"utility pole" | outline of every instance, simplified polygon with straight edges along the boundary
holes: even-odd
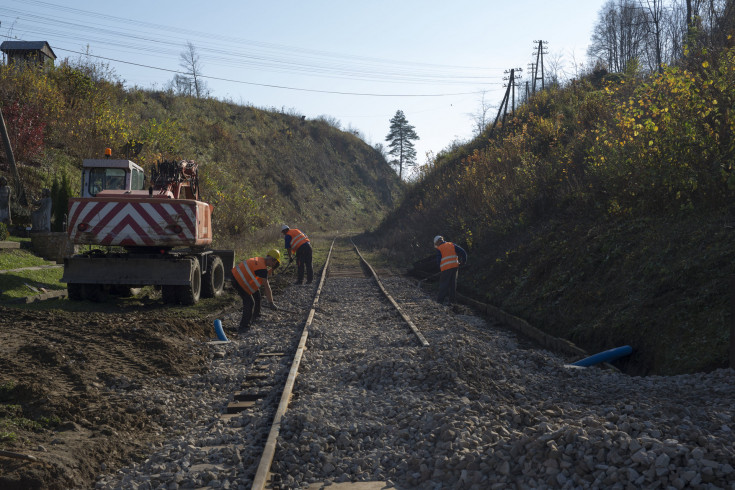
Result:
[[[536,64],[532,62],[528,63],[527,67],[528,73],[529,71],[531,78],[531,82],[527,81],[527,86],[529,83],[533,84],[535,83],[536,69]],[[534,89],[533,91],[532,89],[531,93],[535,93]]]
[[[515,78],[515,70],[523,71],[519,68],[507,70],[504,73],[509,73],[509,77],[504,77],[504,80],[509,80],[509,83],[505,84],[506,90],[503,99],[500,104],[499,110],[489,134],[492,135],[495,127],[502,114],[503,114],[502,118],[504,123],[506,117],[509,99],[512,98],[512,113],[515,109],[515,92],[514,88],[516,83]]]
[[[507,84],[510,89],[512,102],[511,109],[511,113],[515,113],[515,87],[518,82],[517,77],[519,80],[520,76],[519,74],[516,78],[515,72],[519,72],[518,73],[522,72],[522,68],[515,68],[510,70],[506,70],[505,73],[509,73],[509,76],[503,78],[504,80],[508,80],[508,84]]]
[[[541,40],[533,40],[537,45],[533,54],[536,56],[536,63],[532,65],[534,66],[532,86],[532,92],[535,93],[536,91],[536,81],[540,79],[541,81],[541,90],[545,89],[544,82],[544,76],[543,55],[548,54],[547,47],[548,42]],[[540,78],[538,71],[540,65]]]
[[[507,111],[507,104],[510,92],[510,85],[507,85],[507,88],[503,98],[500,104],[499,110],[489,134],[492,135],[492,134],[497,123],[500,118],[500,114],[504,111],[504,106]]]

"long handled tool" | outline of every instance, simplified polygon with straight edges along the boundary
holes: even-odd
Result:
[[[268,302],[266,302],[265,306],[275,311],[279,311],[289,313],[296,314],[300,314],[301,312],[285,308],[279,306],[275,308],[274,308],[272,304]]]
[[[418,289],[421,289],[422,285],[423,282],[436,276],[440,274],[443,271],[439,271],[418,281],[417,285]],[[463,269],[464,268],[464,264],[460,264],[459,269]]]
[[[418,281],[417,285],[418,289],[421,289],[422,285],[423,282],[436,276],[442,272],[440,271],[438,272],[433,274],[422,279]]]
[[[275,274],[275,275],[279,275],[285,273],[286,271],[291,265],[294,262],[292,258],[290,258],[288,264],[280,271]]]

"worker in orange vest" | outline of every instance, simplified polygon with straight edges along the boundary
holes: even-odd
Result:
[[[449,304],[455,303],[458,271],[459,266],[467,262],[467,252],[461,247],[451,242],[446,242],[441,235],[437,235],[434,239],[434,245],[437,250],[437,259],[440,269],[440,277],[439,290],[437,302],[442,303],[448,295]]]
[[[285,248],[291,261],[294,254],[297,261],[297,279],[296,284],[302,284],[304,279],[304,269],[306,269],[306,283],[309,284],[313,281],[313,272],[312,259],[313,253],[310,241],[304,233],[297,229],[292,229],[287,225],[283,225],[282,230],[285,240]]]
[[[251,321],[260,316],[261,300],[260,287],[263,285],[266,298],[274,309],[278,309],[274,303],[268,277],[280,264],[280,252],[272,248],[265,257],[254,257],[240,263],[232,269],[232,285],[242,299],[243,307],[238,333],[243,333],[249,329]]]

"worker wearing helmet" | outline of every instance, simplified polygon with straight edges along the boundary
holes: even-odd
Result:
[[[249,329],[251,321],[260,316],[261,300],[260,287],[264,286],[265,297],[271,304],[273,308],[277,309],[273,299],[271,288],[267,277],[280,265],[281,256],[279,250],[271,249],[265,257],[254,257],[240,263],[232,269],[232,285],[242,299],[243,307],[238,333],[243,333]]]
[[[440,268],[440,281],[437,302],[443,303],[447,295],[449,304],[453,304],[456,299],[456,293],[458,270],[459,266],[467,262],[467,255],[466,251],[454,243],[445,241],[441,235],[437,235],[433,240],[435,248],[437,249],[437,261]]]
[[[313,281],[313,270],[312,261],[313,253],[310,241],[304,233],[297,229],[291,229],[288,225],[283,225],[281,230],[284,235],[285,241],[285,248],[291,261],[294,254],[297,261],[297,279],[296,284],[302,284],[304,279],[304,269],[306,269],[306,283],[309,284]]]

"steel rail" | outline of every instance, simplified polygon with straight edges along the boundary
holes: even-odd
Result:
[[[391,296],[381,282],[376,272],[373,268],[362,255],[354,242],[350,239],[353,246],[360,259],[370,271],[377,284],[385,296],[397,310],[404,320],[409,326],[420,342],[424,346],[429,346],[428,342],[418,329],[411,319]]]
[[[275,454],[280,429],[281,421],[287,410],[294,386],[302,356],[305,349],[309,331],[326,277],[336,237],[332,243],[326,260],[312,306],[304,326],[298,347],[275,415],[251,488],[255,490],[261,490],[266,488],[271,467]]]
[[[292,394],[301,360],[305,351],[310,327],[313,321],[315,313],[319,303],[321,292],[325,282],[337,237],[332,242],[323,268],[319,284],[307,318],[301,336],[278,407],[274,416],[270,431],[251,487],[252,490],[264,490],[269,482],[270,471],[275,455],[282,420],[287,410]],[[374,269],[361,254],[354,242],[350,239],[356,253],[361,261],[370,271],[381,291],[399,313],[409,326],[424,347],[430,345],[410,318],[392,297],[383,285]]]

